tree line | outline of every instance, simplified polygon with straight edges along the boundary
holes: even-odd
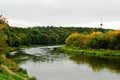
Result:
[[[92,28],[88,28],[74,27],[76,28],[72,27],[57,27],[49,26],[45,27],[37,26],[38,27],[28,28],[22,28],[12,27],[8,27],[4,28],[4,32],[8,37],[7,44],[11,47],[17,47],[21,45],[40,45],[55,44],[63,44],[65,43],[65,39],[71,34],[77,32],[81,33],[82,34],[88,34],[95,31],[100,31],[100,30],[104,32],[108,30],[98,29],[100,28],[96,29],[98,28],[94,29]]]
[[[112,31],[114,30],[109,30],[109,31],[104,33],[99,31],[90,33],[91,34],[87,34],[75,33],[71,34],[66,40],[67,41],[65,41],[67,46],[74,48],[83,49],[91,49],[89,48],[94,49],[106,49],[119,50],[120,48],[120,30],[116,30]]]
[[[63,27],[47,26],[36,26],[25,28],[21,28],[9,26],[8,22],[5,17],[4,18],[1,14],[0,19],[0,51],[4,51],[2,50],[6,48],[6,46],[9,47],[17,47],[22,46],[37,45],[41,45],[56,44],[64,44],[65,42],[65,40],[70,34],[75,33],[77,32],[83,34],[81,35],[86,35],[91,33],[93,32],[102,31],[100,32],[104,33],[109,31],[109,29],[95,28],[91,28],[75,27]]]

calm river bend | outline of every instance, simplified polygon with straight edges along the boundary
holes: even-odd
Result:
[[[104,58],[91,56],[79,55],[75,55],[77,56],[70,55],[63,53],[60,52],[56,50],[58,46],[43,46],[45,47],[41,47],[23,48],[21,49],[11,53],[10,58],[15,62],[19,64],[22,68],[26,69],[29,75],[31,76],[35,76],[37,79],[38,80],[120,80],[120,58],[112,58],[102,57]]]

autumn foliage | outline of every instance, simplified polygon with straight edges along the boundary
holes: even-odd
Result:
[[[79,33],[74,33],[69,36],[66,40],[65,42],[67,46],[76,48],[81,49],[87,48],[98,49],[108,49],[119,50],[120,48],[120,30],[116,30],[114,31],[109,31],[105,33],[99,32],[92,32],[92,33],[87,35]]]

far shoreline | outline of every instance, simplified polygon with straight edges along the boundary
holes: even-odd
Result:
[[[75,55],[80,55],[78,54],[87,55],[94,56],[107,57],[119,57],[120,59],[120,50],[112,50],[106,49],[108,50],[102,49],[74,49],[69,47],[63,46],[65,47],[60,47],[58,50],[62,52],[64,52],[68,54]]]

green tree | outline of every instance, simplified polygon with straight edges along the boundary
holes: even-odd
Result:
[[[6,42],[7,38],[7,37],[4,33],[2,29],[0,27],[0,54],[2,54],[5,50],[7,46]]]

